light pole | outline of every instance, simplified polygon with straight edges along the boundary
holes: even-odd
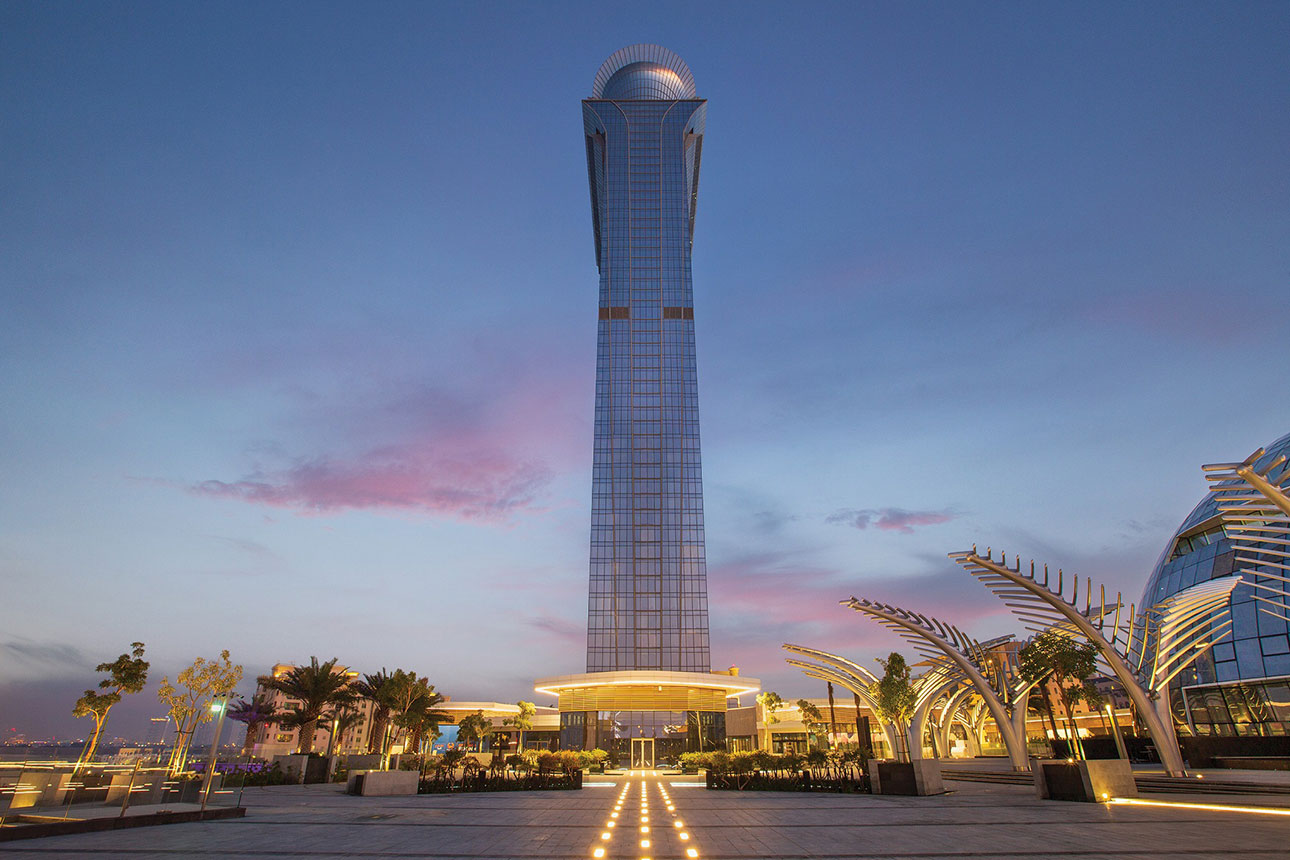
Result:
[[[207,765],[204,785],[202,793],[201,810],[205,810],[213,781],[214,773],[218,755],[218,745],[227,708],[228,695],[226,694],[210,705],[210,709],[213,714],[218,714],[215,730]]]

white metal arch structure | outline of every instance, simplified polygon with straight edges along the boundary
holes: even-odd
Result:
[[[970,681],[949,661],[936,662],[929,672],[913,679],[916,700],[914,713],[908,727],[879,722],[893,749],[896,748],[896,733],[905,733],[910,740],[909,751],[911,759],[922,759],[921,739],[938,702],[948,695],[956,708],[963,699],[963,694],[974,691]],[[821,666],[798,659],[786,658],[786,662],[803,670],[808,676],[836,683],[856,693],[877,719],[877,708],[868,687],[878,679],[872,673],[858,664],[827,652],[786,644],[784,649],[812,657],[829,665]],[[935,721],[937,751],[948,748],[940,721]]]
[[[1246,582],[1256,590],[1254,597],[1261,612],[1289,621],[1290,575],[1290,466],[1285,455],[1277,456],[1261,467],[1257,462],[1266,456],[1261,447],[1242,463],[1202,465],[1221,514],[1225,531],[1236,552],[1237,572],[1251,576]],[[1259,578],[1272,580],[1275,584],[1260,582]]]
[[[1176,777],[1186,773],[1169,711],[1166,690],[1168,681],[1230,630],[1230,618],[1225,618],[1230,592],[1242,580],[1237,576],[1220,578],[1188,588],[1144,612],[1135,614],[1131,606],[1125,624],[1120,623],[1121,600],[1108,609],[1102,589],[1099,607],[1091,604],[1092,582],[1086,579],[1084,609],[1078,607],[1079,583],[1075,577],[1071,598],[1065,596],[1064,575],[1059,569],[1057,591],[1048,588],[1048,567],[1043,568],[1043,580],[1037,580],[1033,560],[1028,573],[1022,573],[1019,557],[1012,568],[1006,565],[1006,553],[996,562],[988,548],[984,558],[974,549],[949,555],[1002,599],[1032,629],[1057,628],[1076,633],[1097,647],[1101,660],[1122,683],[1156,744],[1166,771]],[[1105,619],[1114,616],[1108,632]],[[1216,628],[1218,637],[1209,636]]]
[[[869,684],[878,680],[869,670],[840,656],[802,646],[783,644],[783,649],[814,659],[819,663],[787,657],[786,662],[802,670],[807,676],[834,683],[850,691],[867,706],[881,728],[891,749],[897,749],[897,727],[878,718],[878,711],[869,689]]]
[[[947,659],[953,662],[982,697],[996,722],[1005,744],[1012,767],[1017,771],[1029,770],[1023,731],[1019,740],[1005,698],[1008,694],[1006,680],[999,677],[996,668],[988,662],[983,646],[955,627],[901,608],[853,597],[841,603],[891,629],[907,641],[921,654],[933,660]],[[999,682],[998,689],[991,681]]]
[[[942,709],[940,719],[936,722],[935,729],[941,755],[948,758],[950,729],[952,721],[957,718],[968,725],[968,733],[971,734],[970,722],[967,716],[957,716],[970,697],[975,693],[975,688],[969,684],[961,687],[952,693]]]
[[[854,680],[845,673],[822,666],[817,666],[804,661],[788,658],[788,663],[801,669],[805,675],[839,685],[860,697],[876,718],[876,711],[870,702],[865,700],[858,686],[853,686]],[[892,724],[876,720],[891,750],[898,749],[898,728]]]
[[[966,684],[972,689],[971,682],[953,662],[936,662],[929,671],[913,680],[915,691],[915,710],[908,729],[910,759],[922,758],[922,739],[925,734],[928,720],[931,716],[937,702],[947,695],[952,696],[955,690]],[[933,749],[937,758],[941,755],[940,737],[936,735],[933,739]]]

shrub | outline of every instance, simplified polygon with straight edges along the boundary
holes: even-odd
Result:
[[[566,750],[553,753],[557,760],[559,769],[568,774],[582,770],[584,766],[584,759],[585,753],[579,751]]]
[[[710,754],[698,752],[685,752],[680,755],[680,763],[683,768],[687,770],[696,770],[702,768],[712,769]]]
[[[756,766],[754,762],[754,753],[749,751],[741,751],[730,755],[728,769],[730,772],[742,774],[751,772],[755,770]],[[760,753],[763,751],[756,751]]]

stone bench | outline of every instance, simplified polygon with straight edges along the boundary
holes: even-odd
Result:
[[[362,796],[380,796],[413,795],[417,793],[420,774],[416,771],[366,771],[350,774],[347,784],[347,793]]]

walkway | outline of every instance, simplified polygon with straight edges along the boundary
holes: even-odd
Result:
[[[1238,860],[1285,857],[1290,818],[1193,807],[1159,807],[1041,802],[1025,787],[954,783],[950,794],[929,799],[848,795],[709,792],[692,777],[637,772],[618,776],[590,776],[583,791],[360,798],[343,795],[336,786],[289,786],[246,790],[247,818],[228,821],[186,824],[0,844],[0,859],[223,858],[355,857],[360,858],[568,858],[572,860],[666,858],[884,858],[969,858],[973,860],[1061,858],[1136,860],[1219,857]]]

